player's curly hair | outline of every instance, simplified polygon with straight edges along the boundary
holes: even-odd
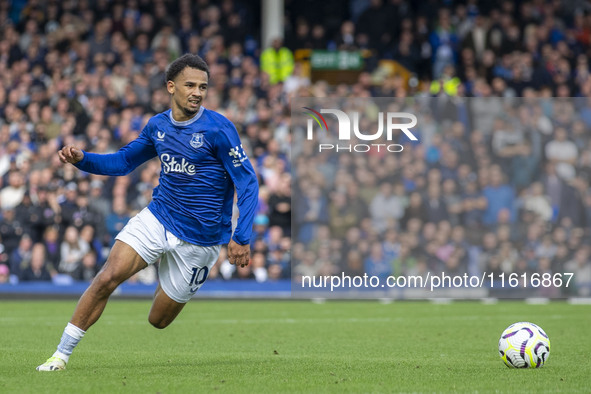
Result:
[[[200,56],[191,54],[185,54],[174,61],[167,67],[166,74],[166,81],[172,81],[187,67],[194,68],[205,72],[209,78],[210,74],[208,65]]]

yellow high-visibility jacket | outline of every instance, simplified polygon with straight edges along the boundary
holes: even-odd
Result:
[[[276,51],[273,47],[269,47],[262,52],[260,60],[261,66],[261,70],[270,76],[270,83],[274,84],[285,81],[292,73],[294,68],[294,60],[292,52],[288,48],[283,47]]]

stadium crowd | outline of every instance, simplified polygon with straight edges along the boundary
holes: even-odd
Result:
[[[151,116],[169,108],[169,96],[165,89],[164,73],[167,65],[182,53],[190,52],[201,55],[210,65],[211,75],[206,107],[222,112],[234,122],[255,165],[265,179],[290,171],[286,154],[289,150],[287,115],[281,86],[270,86],[269,77],[258,68],[260,52],[258,37],[260,9],[247,3],[228,1],[16,1],[1,0],[0,8],[0,282],[61,279],[90,280],[104,263],[116,235],[133,215],[147,205],[158,180],[160,166],[157,160],[149,161],[128,176],[112,178],[87,174],[60,163],[55,152],[64,144],[73,143],[86,150],[102,153],[113,152],[135,138]],[[277,182],[262,189],[257,228],[274,228],[253,240],[253,263],[249,268],[236,270],[226,260],[224,252],[211,277],[268,279],[289,277],[289,214],[290,196],[278,187],[285,184]],[[156,270],[152,266],[133,279],[148,284],[156,281]]]
[[[169,108],[169,97],[164,87],[165,65],[184,52],[198,53],[210,64],[211,78],[206,107],[223,113],[236,125],[261,182],[260,199],[252,241],[252,265],[234,270],[222,255],[210,278],[253,278],[259,281],[289,278],[292,264],[295,274],[367,273],[380,275],[430,271],[508,272],[575,272],[578,285],[591,282],[590,246],[591,196],[587,177],[591,168],[590,115],[587,99],[591,94],[588,59],[591,36],[591,11],[585,2],[536,0],[515,2],[370,0],[328,1],[312,6],[310,1],[286,1],[286,34],[283,42],[275,40],[282,68],[273,70],[274,53],[259,43],[259,3],[234,0],[17,1],[0,0],[0,281],[50,280],[58,274],[88,281],[104,262],[114,237],[132,215],[148,204],[159,173],[159,162],[151,160],[128,176],[112,178],[86,174],[58,162],[56,151],[67,142],[100,153],[113,152],[136,137],[151,115]],[[291,158],[290,107],[292,97],[396,97],[420,106],[426,122],[419,124],[420,144],[406,145],[402,154],[315,155],[304,152]],[[323,81],[312,81],[290,56],[299,49],[366,50],[365,67],[355,84],[332,86]],[[401,76],[378,73],[379,59],[393,59],[415,75],[419,83],[409,85]],[[157,277],[154,269],[142,271],[135,280],[151,284]],[[572,287],[570,291],[583,293],[589,289]],[[290,229],[294,201],[294,232]]]
[[[474,1],[445,3],[374,0],[350,15],[351,21],[322,25],[310,13],[304,18],[291,18],[292,27],[286,41],[291,48],[372,49],[356,85],[331,88],[321,82],[300,88],[296,96],[325,98],[326,101],[310,102],[309,107],[355,109],[355,98],[369,98],[363,111],[374,123],[360,127],[361,131],[375,129],[377,108],[383,111],[416,113],[419,118],[416,129],[420,141],[411,145],[403,135],[397,142],[405,146],[403,153],[391,154],[374,148],[367,153],[337,153],[336,149],[318,153],[318,140],[293,143],[294,225],[292,260],[295,275],[374,275],[380,277],[439,273],[480,275],[485,272],[500,279],[500,273],[553,274],[575,273],[569,287],[546,283],[530,294],[550,296],[591,294],[590,226],[591,220],[589,96],[591,92],[589,69],[591,17],[588,3],[535,1],[490,3]],[[391,59],[405,66],[420,83],[408,84],[400,75],[379,73],[379,59]],[[336,144],[368,143],[360,140],[338,141],[335,135],[319,142]],[[294,127],[293,138],[305,135],[305,130]],[[351,97],[351,102],[332,100],[337,97]],[[392,97],[386,103],[374,97]],[[362,2],[351,2],[352,10]]]

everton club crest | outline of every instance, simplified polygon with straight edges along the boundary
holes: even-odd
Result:
[[[203,133],[193,133],[192,138],[190,142],[190,144],[193,148],[197,149],[201,147],[204,143],[204,137]]]

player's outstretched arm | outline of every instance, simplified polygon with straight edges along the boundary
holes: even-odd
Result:
[[[87,152],[81,150],[71,145],[66,146],[58,152],[60,160],[64,163],[70,163],[79,169],[86,172],[101,175],[118,176],[127,174],[146,161],[156,156],[155,148],[148,137],[142,134],[142,135],[125,146],[115,153],[104,154]]]
[[[80,162],[84,157],[84,152],[72,145],[67,145],[58,151],[59,160],[63,163],[69,163],[74,164]]]

